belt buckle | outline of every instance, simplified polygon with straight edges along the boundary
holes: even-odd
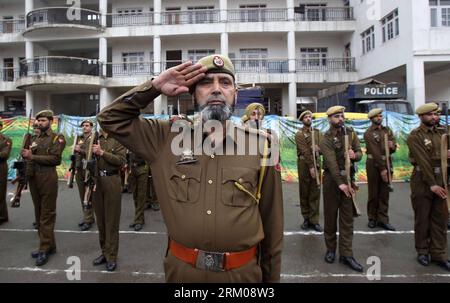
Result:
[[[439,175],[441,172],[440,167],[434,167],[434,173],[435,175]]]
[[[106,175],[106,171],[102,170],[100,170],[99,173],[101,177],[107,176]]]
[[[225,271],[224,268],[224,261],[225,253],[212,252],[208,252],[200,250],[198,252],[196,263],[196,268],[197,268],[209,271],[218,272]]]
[[[346,171],[345,170],[341,170],[340,173],[341,176],[345,177],[346,175]]]

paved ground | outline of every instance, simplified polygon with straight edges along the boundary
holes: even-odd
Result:
[[[31,197],[28,191],[24,193],[21,209],[9,209],[10,221],[0,226],[0,282],[68,282],[65,270],[71,266],[66,263],[69,256],[78,256],[81,261],[81,282],[164,282],[162,261],[167,241],[164,224],[160,212],[147,210],[145,214],[147,223],[142,231],[138,232],[131,231],[128,225],[132,222],[134,211],[131,194],[123,194],[118,269],[113,273],[106,272],[102,266],[96,268],[92,264],[92,260],[99,255],[98,235],[95,227],[89,232],[79,232],[77,224],[82,217],[76,189],[69,189],[62,181],[59,186],[56,232],[58,251],[44,267],[36,268],[29,253],[38,246],[38,236],[31,226],[34,219]],[[357,196],[363,216],[355,220],[354,252],[357,260],[368,268],[367,259],[373,255],[381,259],[381,282],[450,282],[450,274],[436,266],[424,267],[416,263],[413,236],[413,215],[409,197],[409,183],[397,183],[391,198],[391,223],[397,228],[397,232],[386,232],[379,230],[369,230],[365,213],[367,189],[363,184]],[[321,233],[305,232],[300,229],[298,194],[298,184],[283,184],[285,211],[285,237],[282,264],[282,282],[369,282],[366,273],[358,274],[338,263],[330,265],[324,262],[325,244]],[[320,222],[323,226],[323,216]]]

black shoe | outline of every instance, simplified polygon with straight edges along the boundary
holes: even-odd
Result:
[[[129,225],[130,228],[134,228],[136,224],[137,223],[133,223]]]
[[[80,227],[85,224],[85,221],[83,220],[79,222],[78,225]]]
[[[158,211],[160,210],[160,206],[159,203],[151,203],[150,206],[153,211]]]
[[[323,230],[321,226],[319,225],[321,224],[310,224],[310,228],[311,228],[317,232],[322,232]]]
[[[430,262],[429,256],[427,255],[419,254],[417,258],[418,263],[424,266],[429,266]]]
[[[38,229],[38,226],[36,222],[33,222],[32,224],[34,229]]]
[[[92,227],[92,223],[84,223],[81,227],[80,225],[80,230],[82,231],[86,231],[90,229]]]
[[[363,267],[352,257],[350,257],[340,256],[340,262],[354,270],[358,272],[363,272]]]
[[[135,231],[139,231],[143,228],[143,224],[140,224],[138,223],[134,225],[134,229]]]
[[[104,255],[100,255],[100,256],[95,259],[94,258],[93,265],[96,266],[106,263],[107,261]]]
[[[378,222],[377,225],[378,226],[386,230],[390,231],[394,231],[396,230],[391,224],[387,223]]]
[[[48,262],[49,256],[49,254],[45,252],[40,252],[36,259],[36,266],[40,266],[44,265]]]
[[[305,219],[302,225],[301,226],[302,229],[305,230],[309,229],[310,223],[308,219]]]
[[[450,271],[450,260],[440,261],[432,260],[432,262],[436,264],[440,267],[448,271]]]
[[[35,259],[38,258],[39,254],[42,253],[38,250],[31,252],[31,257]],[[56,252],[56,247],[53,247],[49,249],[46,253],[49,255],[55,254]]]
[[[117,265],[115,261],[110,261],[112,262],[107,262],[106,266],[106,270],[110,272],[114,271],[115,270]]]
[[[373,229],[374,228],[377,226],[377,222],[374,220],[370,219],[368,223],[368,227]]]
[[[324,258],[327,263],[331,263],[330,264],[335,262],[335,256],[336,256],[334,251],[327,251],[325,257],[326,258]]]

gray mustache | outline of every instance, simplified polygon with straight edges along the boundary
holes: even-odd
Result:
[[[218,96],[212,96],[208,97],[207,101],[206,102],[208,103],[214,101],[220,101],[226,103],[225,97],[221,95],[216,95]]]

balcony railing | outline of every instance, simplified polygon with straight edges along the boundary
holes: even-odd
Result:
[[[107,77],[116,77],[139,76],[148,76],[153,75],[153,62],[140,62],[138,63],[107,63],[106,66],[107,71],[106,72]]]
[[[25,28],[25,20],[23,19],[13,19],[11,20],[6,20],[0,21],[0,33],[13,33],[22,32]]]
[[[82,75],[99,76],[100,69],[101,65],[97,59],[92,59],[72,57],[56,56],[48,56],[44,57],[38,57],[31,59],[25,59],[20,62],[20,77],[29,76],[55,74],[69,74]]]
[[[302,8],[296,8],[295,10],[294,17],[296,21],[343,21],[354,20],[353,11],[353,7],[304,7]]]
[[[10,67],[5,67],[1,68],[0,66],[1,81],[8,82],[12,82],[16,81],[19,77],[19,70],[18,68]]]
[[[211,23],[215,23],[219,22],[220,10],[211,10],[205,9],[207,10],[199,10],[177,11],[170,11],[161,13],[161,20],[162,24],[166,25],[173,24],[196,24]]]
[[[132,26],[140,26],[153,25],[154,21],[154,16],[153,12],[146,12],[144,13],[138,13],[130,14],[116,13],[107,15],[107,24],[109,27]]]
[[[356,71],[355,64],[355,58],[316,58],[312,59],[300,59],[296,60],[296,70],[299,71],[343,71],[352,72]]]
[[[101,14],[98,12],[86,9],[77,8],[69,7],[49,7],[47,8],[42,8],[34,10],[28,13],[26,17],[27,23],[27,28],[29,27],[43,25],[69,24],[74,25],[82,25],[94,27],[101,28]]]
[[[287,9],[275,9],[257,8],[253,9],[249,8],[250,9],[244,9],[228,10],[228,22],[261,22],[282,21],[287,21]]]
[[[236,73],[288,73],[289,71],[288,64],[288,60],[278,59],[234,59],[232,61],[235,67]]]

